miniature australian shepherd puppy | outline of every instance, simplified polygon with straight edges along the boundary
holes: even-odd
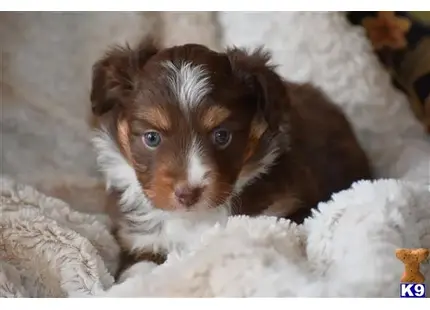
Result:
[[[160,49],[151,39],[145,39],[135,47],[113,47],[94,65],[91,97],[93,114],[97,121],[94,143],[98,157],[98,165],[104,173],[113,204],[110,209],[116,228],[116,235],[127,257],[135,261],[145,259],[160,261],[174,248],[180,248],[187,242],[187,238],[201,226],[225,221],[228,215],[264,215],[288,218],[298,223],[311,214],[311,209],[330,198],[332,193],[348,188],[354,181],[371,178],[371,170],[367,157],[360,146],[346,117],[320,90],[308,84],[300,85],[286,81],[270,66],[270,53],[260,48],[250,52],[236,47],[217,52],[199,44],[189,44]]]

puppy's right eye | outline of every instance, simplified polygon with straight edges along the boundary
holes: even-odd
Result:
[[[161,134],[155,131],[148,131],[143,134],[143,141],[146,146],[151,149],[156,149],[154,148],[158,147],[161,142]]]

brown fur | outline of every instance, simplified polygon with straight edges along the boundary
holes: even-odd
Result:
[[[215,207],[229,198],[238,179],[252,174],[261,167],[263,157],[270,152],[271,143],[276,143],[280,154],[268,171],[243,188],[242,192],[234,199],[233,214],[257,215],[265,213],[288,218],[300,223],[319,202],[328,200],[332,193],[348,188],[354,181],[372,178],[371,168],[364,152],[360,146],[346,117],[320,90],[308,84],[300,85],[284,81],[268,63],[271,56],[261,48],[251,52],[236,48],[227,49],[225,53],[216,53],[201,45],[191,44],[164,49],[158,48],[149,40],[143,40],[137,48],[115,48],[95,64],[91,97],[94,115],[101,118],[110,113],[113,121],[112,134],[117,140],[124,155],[133,165],[143,190],[157,208],[174,211],[178,208],[173,194],[175,186],[185,181],[187,161],[183,153],[191,142],[191,136],[196,135],[202,139],[202,146],[206,155],[203,159],[210,170],[211,183],[201,188],[201,200],[212,202],[208,207]],[[161,64],[167,60],[177,65],[187,61],[195,65],[202,65],[208,73],[212,90],[204,99],[204,103],[193,110],[188,120],[183,116],[176,98],[169,89],[165,78],[166,70]],[[209,137],[214,126],[223,126],[233,133],[232,142],[224,149],[218,149],[211,144]],[[164,139],[155,152],[145,147],[142,138],[144,131],[158,129]],[[118,126],[120,114],[127,126]]]
[[[297,85],[289,82],[288,86],[291,105],[289,137],[290,150],[282,155],[276,167],[272,169],[272,172],[261,177],[259,181],[247,187],[243,194],[241,209],[237,212],[241,214],[256,215],[264,211],[267,207],[284,199],[294,192],[295,204],[284,204],[285,209],[282,216],[289,217],[293,216],[295,221],[301,223],[305,217],[310,215],[311,208],[316,206],[319,202],[328,200],[333,193],[349,187],[356,180],[371,178],[371,169],[366,156],[354,136],[353,131],[348,121],[338,108],[332,104],[320,91],[310,85]],[[278,208],[277,215],[281,215]]]

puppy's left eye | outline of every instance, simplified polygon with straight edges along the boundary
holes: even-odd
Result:
[[[216,128],[212,133],[212,142],[219,148],[223,149],[227,147],[230,143],[232,139],[232,133],[228,130],[224,128]]]
[[[148,131],[143,134],[143,141],[148,148],[153,149],[157,147],[158,147],[161,142],[161,134],[155,131]]]

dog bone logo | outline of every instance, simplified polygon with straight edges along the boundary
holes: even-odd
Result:
[[[418,249],[406,249],[402,248],[396,250],[396,256],[399,260],[403,262],[405,269],[402,277],[400,282],[413,283],[424,283],[425,277],[420,271],[420,264],[424,262],[428,257],[430,253],[429,249],[420,248]]]

